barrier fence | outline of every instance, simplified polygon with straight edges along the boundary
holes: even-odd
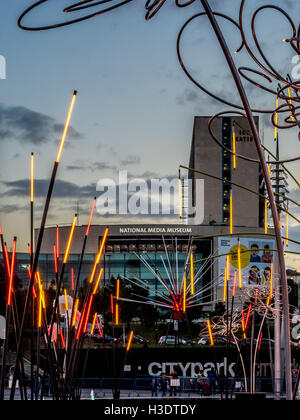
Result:
[[[179,378],[173,381],[168,377],[155,378],[151,377],[138,377],[134,378],[87,378],[77,379],[75,386],[77,389],[81,389],[81,395],[84,399],[88,399],[91,392],[96,399],[112,398],[115,391],[120,391],[120,398],[153,398],[168,397],[172,396],[180,398],[202,398],[221,399],[227,396],[231,398],[236,398],[236,394],[250,391],[250,379],[240,378],[210,378],[206,377],[200,378]],[[265,394],[266,398],[274,398],[276,395],[276,389],[280,389],[278,397],[285,398],[284,380],[269,378],[256,378],[255,385],[255,392]],[[52,394],[50,384],[48,384],[45,398],[51,398]],[[25,381],[29,392],[30,392],[30,381]],[[12,383],[7,380],[7,393]],[[276,386],[278,382],[279,386]]]

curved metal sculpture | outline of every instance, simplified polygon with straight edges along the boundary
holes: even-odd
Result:
[[[282,15],[291,27],[290,37],[284,40],[296,54],[300,55],[300,24],[298,28],[286,11],[276,5],[264,5],[256,10],[251,19],[251,27],[253,39],[260,56],[256,55],[250,45],[246,35],[245,26],[245,12],[246,0],[241,0],[238,23],[225,14],[212,11],[208,0],[199,0],[205,11],[195,15],[188,19],[180,31],[177,42],[178,59],[183,70],[194,84],[212,98],[236,110],[236,113],[243,115],[248,121],[257,150],[259,160],[253,160],[246,156],[235,155],[239,158],[260,163],[264,178],[273,219],[277,245],[279,265],[279,272],[282,290],[282,299],[284,318],[284,326],[285,342],[290,343],[289,309],[288,290],[284,257],[284,251],[279,223],[279,216],[269,174],[264,152],[258,131],[254,120],[253,113],[269,114],[274,125],[279,129],[286,129],[300,126],[299,116],[300,102],[300,82],[293,82],[290,77],[288,80],[278,72],[267,58],[262,46],[258,39],[256,31],[256,19],[261,12],[273,10]],[[181,53],[181,38],[183,33],[193,20],[203,16],[207,17],[221,47],[239,94],[242,105],[233,103],[217,95],[194,79],[187,69],[183,61]],[[86,0],[72,4],[64,9],[63,13],[74,15],[78,12],[95,8],[95,11],[84,16],[76,17],[46,26],[25,26],[23,20],[34,9],[51,2],[47,0],[40,0],[29,7],[22,13],[18,21],[19,27],[25,30],[36,31],[53,29],[80,22],[108,12],[130,3],[133,0],[104,0],[100,1]],[[253,62],[260,70],[247,67],[237,68],[216,18],[224,19],[230,22],[239,30],[241,37],[241,45],[236,52],[245,49]],[[258,88],[272,94],[286,103],[270,110],[254,109],[250,106],[248,98],[242,82],[243,78]],[[291,357],[290,348],[287,344],[285,352],[286,386],[287,398],[292,400],[291,363]],[[145,20],[151,20],[165,4],[167,0],[147,0],[145,5],[146,11]],[[276,91],[254,80],[252,76],[259,77],[269,83],[276,81],[280,84],[280,89]],[[181,8],[186,7],[197,1],[193,0],[175,0],[176,6]],[[213,134],[212,123],[216,117],[213,117],[209,124],[212,137],[220,146],[224,147]],[[300,156],[289,160],[269,162],[276,164],[299,160]],[[278,115],[286,115],[283,123],[279,124],[277,120]],[[290,95],[289,89],[293,89],[293,95]],[[232,150],[226,149],[229,153],[234,154]]]

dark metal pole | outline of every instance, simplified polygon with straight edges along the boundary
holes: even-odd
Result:
[[[268,169],[258,130],[254,118],[248,99],[239,74],[227,44],[213,12],[207,0],[200,0],[202,4],[220,44],[230,69],[237,88],[250,126],[257,150],[268,193],[274,226],[277,244],[279,264],[281,279],[283,299],[284,324],[285,326],[284,334],[285,342],[285,356],[286,378],[286,394],[288,400],[292,400],[292,388],[291,365],[290,332],[288,287],[286,275],[283,244],[280,230],[278,213],[272,187],[268,173]]]
[[[29,285],[27,292],[24,308],[23,318],[22,320],[20,333],[19,342],[17,349],[16,361],[15,368],[12,385],[10,399],[13,400],[14,398],[17,378],[19,371],[19,365],[22,354],[22,349],[25,336],[26,323],[30,307],[31,296],[34,283],[35,276],[39,259],[45,227],[49,208],[55,181],[59,163],[55,161],[50,182],[43,215],[40,229],[36,248],[34,256],[33,263]]]

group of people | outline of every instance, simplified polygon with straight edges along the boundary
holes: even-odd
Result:
[[[174,370],[171,372],[171,376],[167,377],[166,373],[162,373],[162,377],[159,379],[153,379],[152,382],[152,396],[154,397],[158,397],[159,390],[161,393],[163,398],[164,397],[168,394],[166,393],[169,392],[171,398],[172,396],[176,397],[178,392],[180,388],[180,378],[179,380],[178,375]]]
[[[176,372],[172,370],[171,376],[167,377],[165,372],[163,373],[161,379],[152,379],[152,397],[158,397],[159,392],[161,392],[161,396],[163,397],[167,396],[168,391],[170,396],[176,397],[180,390],[181,386],[181,382]],[[216,371],[213,369],[208,373],[208,377],[204,376],[203,371],[200,371],[197,377],[189,380],[189,389],[191,392],[195,392],[208,395],[217,392],[218,380]]]

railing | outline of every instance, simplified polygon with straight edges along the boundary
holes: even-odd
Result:
[[[77,379],[76,388],[82,388],[81,395],[83,399],[89,399],[91,395],[98,399],[113,398],[115,390],[120,391],[120,398],[158,398],[174,396],[177,398],[201,398],[216,399],[235,398],[238,393],[250,392],[250,380],[242,378],[211,378],[205,377],[200,379],[196,378],[179,378],[180,386],[171,388],[169,378],[138,377],[135,378],[87,378]],[[274,378],[256,378],[255,392],[265,394],[265,398],[276,398],[275,391],[277,389]],[[284,380],[278,380],[280,392],[278,398],[285,398]],[[45,397],[51,398],[51,389],[49,386]],[[30,381],[26,380],[26,386],[30,394]],[[162,385],[164,380],[167,386],[164,390]],[[9,382],[7,382],[7,392],[9,392]]]

